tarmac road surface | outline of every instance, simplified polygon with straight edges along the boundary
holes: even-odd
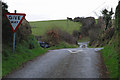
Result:
[[[47,53],[41,56],[40,56],[33,60],[27,63],[21,68],[15,71],[6,77],[9,78],[99,78],[100,76],[99,68],[98,65],[100,62],[99,57],[99,53],[95,52],[102,49],[103,48],[87,48],[87,43],[79,43],[80,47],[78,48],[62,49],[55,50],[51,50]]]

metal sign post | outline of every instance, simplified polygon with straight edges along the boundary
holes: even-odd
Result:
[[[15,50],[15,32],[13,32],[13,54]]]

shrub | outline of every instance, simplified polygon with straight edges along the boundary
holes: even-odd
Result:
[[[93,17],[86,17],[88,18],[84,18],[81,20],[82,26],[80,30],[82,35],[82,36],[87,37],[85,36],[89,36],[89,30],[94,27],[95,23],[95,18]]]
[[[81,38],[80,37],[80,34],[82,33],[78,32],[80,31],[74,30],[72,35],[77,39]]]
[[[53,29],[48,31],[46,34],[48,42],[52,45],[58,44],[59,43],[59,39],[58,30],[54,28]]]
[[[58,44],[62,41],[64,41],[70,44],[76,44],[76,39],[71,35],[67,32],[63,31],[59,28],[57,27],[55,27],[53,28],[49,30],[48,30],[44,36],[44,37],[43,41],[47,42],[51,45],[53,46]]]

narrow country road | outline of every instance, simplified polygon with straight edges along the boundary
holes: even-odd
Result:
[[[99,53],[95,52],[101,49],[103,48],[87,48],[87,43],[79,43],[80,47],[78,48],[65,49],[51,50],[47,53],[43,55],[38,57],[32,61],[30,61],[24,65],[24,67],[18,70],[7,76],[7,78],[99,78],[100,76],[99,68],[98,65],[100,62],[99,57]]]

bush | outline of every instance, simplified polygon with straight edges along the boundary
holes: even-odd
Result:
[[[96,42],[99,42],[100,44],[99,39],[101,40],[101,35],[103,34],[104,26],[105,26],[103,21],[102,17],[99,17],[98,21],[97,19],[97,24],[95,24],[92,28],[91,27],[89,31],[90,43],[89,45],[92,46],[98,43]]]
[[[44,36],[44,37],[43,41],[47,42],[51,45],[53,46],[59,43],[59,39],[58,30],[55,28],[51,28],[53,29],[48,30]]]
[[[80,30],[82,35],[82,36],[86,37],[89,36],[89,30],[94,27],[95,23],[95,18],[93,17],[86,17],[88,18],[84,18],[80,21],[82,24],[82,26]]]
[[[64,41],[70,44],[76,44],[76,39],[71,35],[67,32],[61,30],[60,28],[55,27],[53,28],[49,30],[48,30],[44,36],[44,37],[43,41],[47,42],[52,46],[59,44],[61,41]]]
[[[82,33],[78,32],[80,31],[74,30],[72,35],[78,40],[80,38],[80,34]]]
[[[76,44],[76,42],[77,42],[75,38],[67,32],[63,31],[59,32],[59,35],[61,40],[66,42],[70,44]]]

